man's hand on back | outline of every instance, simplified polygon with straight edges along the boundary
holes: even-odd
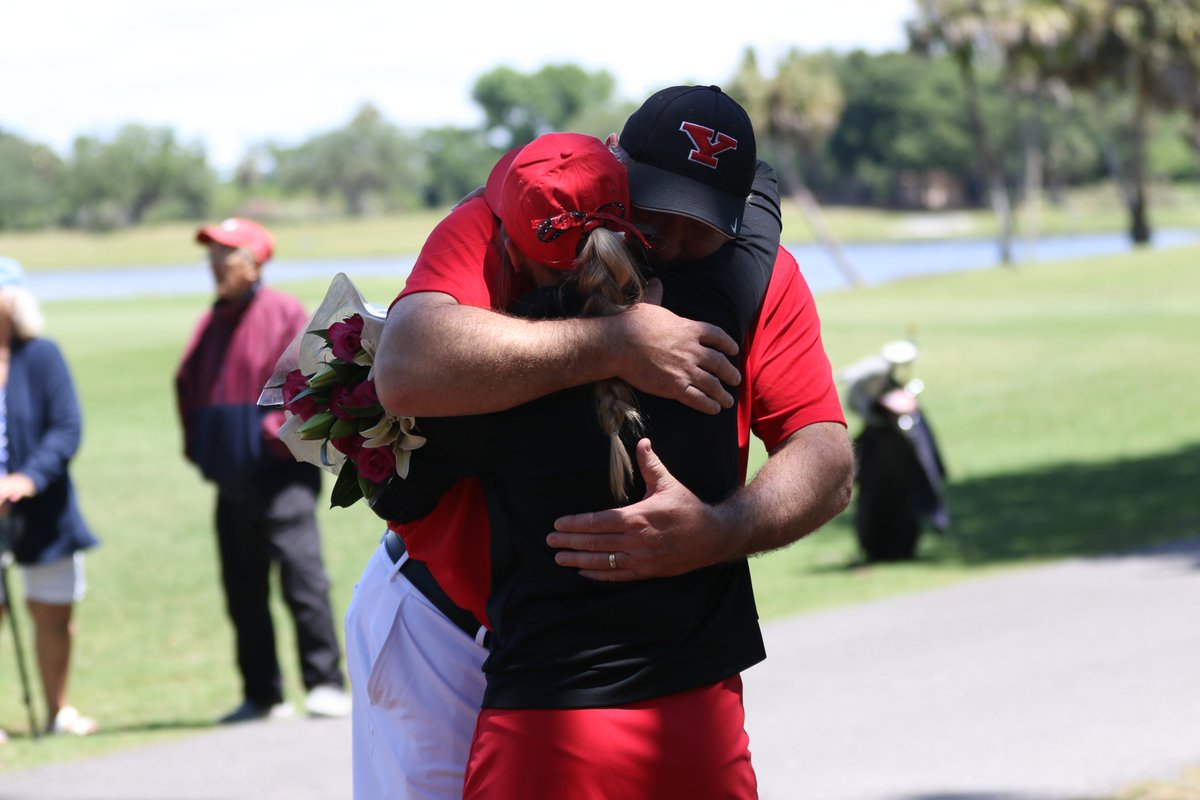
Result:
[[[681,574],[692,570],[784,547],[818,528],[843,511],[850,502],[853,477],[853,453],[844,425],[823,421],[799,429],[772,450],[767,461],[749,484],[716,506],[704,503],[670,474],[644,438],[638,443],[637,458],[648,491],[643,499],[625,507],[558,518],[546,543],[559,551],[554,558],[560,566],[579,569],[582,576],[598,580],[621,581]]]
[[[618,315],[606,319],[611,328],[617,365],[617,375],[638,390],[679,402],[698,411],[714,414],[733,405],[734,399],[724,385],[737,386],[742,377],[727,357],[737,356],[737,343],[719,327],[679,317],[661,307],[662,284],[655,278],[648,284],[643,302]]]
[[[731,538],[725,533],[719,508],[704,503],[670,474],[654,452],[648,439],[642,439],[637,445],[637,461],[648,488],[642,501],[620,508],[559,518],[555,523],[556,531],[548,535],[547,544],[560,550],[555,557],[560,566],[579,569],[582,576],[598,580],[623,581],[678,575],[732,558]]]

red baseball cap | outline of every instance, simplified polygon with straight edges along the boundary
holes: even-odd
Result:
[[[502,191],[504,179],[511,164],[524,148],[524,146],[512,148],[499,159],[490,172],[485,187],[485,200],[494,214],[499,218],[502,205]]]
[[[567,270],[573,267],[583,235],[598,226],[643,238],[627,217],[630,205],[628,184],[624,168],[599,138],[575,133],[551,133],[539,137],[524,147],[507,153],[492,170],[485,188],[485,199],[502,222],[508,235],[523,254],[535,262],[554,269]]]
[[[229,218],[216,225],[200,228],[196,235],[196,242],[203,244],[214,242],[230,247],[248,249],[260,265],[266,262],[272,255],[274,242],[273,238],[269,232],[256,222],[242,218]]]

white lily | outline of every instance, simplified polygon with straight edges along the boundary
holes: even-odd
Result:
[[[400,417],[399,421],[402,434],[393,445],[393,452],[396,462],[396,472],[403,480],[408,475],[412,451],[420,448],[427,442],[426,438],[415,433],[416,421],[414,417]]]
[[[360,432],[364,440],[364,447],[380,447],[393,445],[399,461],[399,453],[411,451],[419,448],[425,444],[426,438],[414,433],[416,420],[412,417],[398,417],[385,413],[376,424]]]
[[[365,440],[363,447],[380,447],[389,445],[396,441],[402,434],[399,418],[385,413],[375,425],[361,431],[360,436]]]
[[[364,366],[373,366],[378,342],[383,330],[383,318],[368,314],[363,314],[363,329],[360,339],[360,344],[362,351],[354,359],[355,363]],[[375,310],[372,306],[370,310]]]
[[[402,479],[406,479],[409,471],[411,456],[411,450],[404,450],[397,446],[394,451],[396,466],[396,473]]]
[[[354,357],[354,363],[361,366],[373,366],[376,347],[375,342],[362,338],[360,342],[361,351]]]
[[[426,438],[416,433],[416,419],[413,417],[399,417],[401,431],[403,435],[397,445],[407,451],[418,449],[426,443]]]

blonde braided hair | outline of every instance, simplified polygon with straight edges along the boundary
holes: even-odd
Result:
[[[582,302],[582,316],[607,316],[622,312],[641,299],[644,281],[620,234],[603,227],[598,227],[583,236],[572,279]],[[623,502],[628,497],[627,486],[633,474],[633,464],[621,438],[621,432],[626,426],[637,435],[643,430],[643,420],[638,410],[634,390],[624,380],[610,379],[595,384],[598,419],[602,429],[610,439],[609,479],[614,498]]]

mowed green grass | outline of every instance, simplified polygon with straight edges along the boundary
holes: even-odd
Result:
[[[752,560],[760,609],[766,619],[927,588],[1041,560],[1091,553],[1109,553],[1200,533],[1200,428],[1196,424],[1200,379],[1193,365],[1200,336],[1200,249],[1194,248],[1007,270],[998,269],[910,281],[819,297],[826,347],[839,368],[915,328],[923,353],[916,372],[927,383],[925,406],[948,461],[954,530],[947,538],[926,537],[917,563],[860,568],[848,515],[795,546]],[[85,410],[85,442],[73,468],[86,515],[105,544],[88,557],[90,595],[78,609],[79,637],[72,687],[73,701],[102,722],[103,733],[85,740],[28,741],[9,631],[0,637],[0,722],[16,737],[0,751],[0,770],[93,754],[202,730],[240,698],[229,627],[224,617],[211,522],[213,493],[183,461],[173,402],[173,373],[188,332],[209,298],[192,297],[103,302],[66,302],[47,305],[48,332],[66,351]],[[362,565],[378,541],[381,526],[365,507],[321,512],[335,614],[343,614]],[[301,699],[289,618],[277,603],[278,641],[291,700]],[[401,282],[373,278],[357,281],[367,298],[385,302]],[[326,289],[324,280],[286,285],[312,307]]]
[[[922,351],[915,373],[927,383],[923,403],[947,463],[953,528],[949,537],[924,536],[920,560],[914,564],[859,568],[849,513],[799,545],[753,561],[762,613],[771,616],[870,598],[970,577],[987,570],[1065,556],[1119,551],[1200,533],[1200,495],[1194,488],[1200,475],[1200,377],[1193,366],[1200,340],[1200,249],[1188,248],[1074,262],[956,274],[819,297],[826,346],[836,367],[875,351],[882,342],[914,330]]]

